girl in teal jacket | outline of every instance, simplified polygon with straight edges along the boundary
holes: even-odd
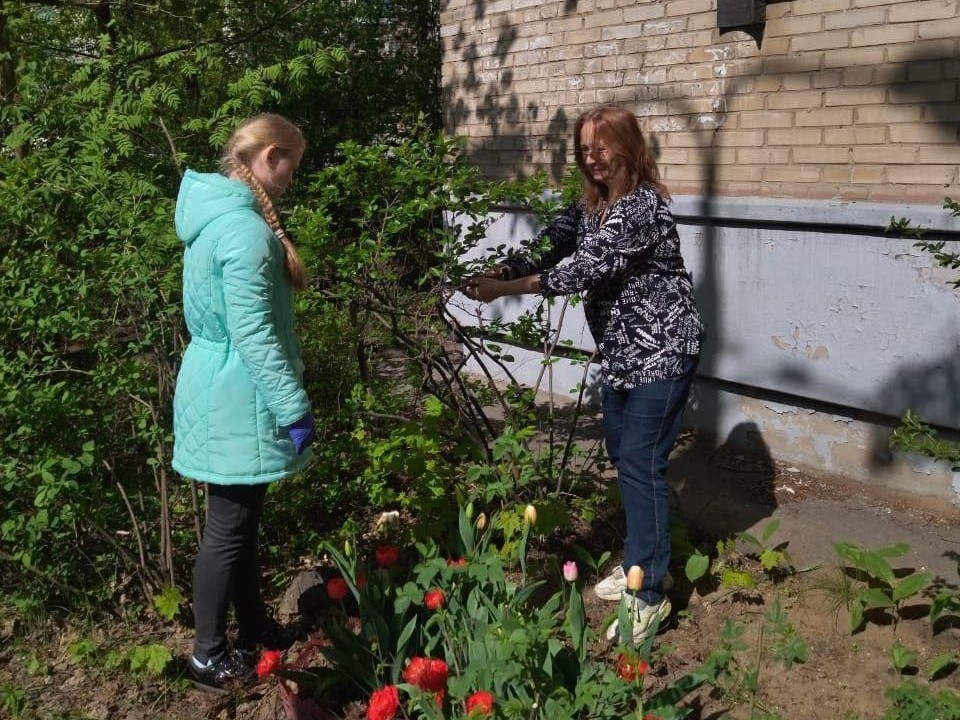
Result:
[[[178,375],[174,403],[174,470],[194,481],[207,483],[207,521],[194,568],[193,599],[196,635],[190,669],[196,680],[217,686],[250,676],[250,668],[243,650],[268,641],[272,626],[260,593],[256,538],[267,485],[301,470],[311,459],[310,445],[316,431],[302,379],[303,365],[294,331],[293,292],[306,286],[305,274],[294,245],[281,226],[273,203],[291,182],[306,146],[298,128],[280,116],[265,113],[248,120],[233,133],[222,154],[223,174],[200,174],[188,169],[181,184],[176,207],[176,232],[184,244],[183,298],[185,319],[191,337]],[[238,649],[230,651],[226,636],[227,610],[232,603],[239,628]]]

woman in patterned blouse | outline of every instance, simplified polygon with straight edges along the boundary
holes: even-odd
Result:
[[[626,520],[623,563],[595,587],[597,596],[616,601],[627,589],[627,571],[635,565],[643,569],[640,589],[627,597],[634,608],[632,635],[637,644],[656,631],[672,610],[665,593],[670,557],[669,491],[666,476],[669,455],[678,434],[701,346],[703,326],[695,304],[692,283],[681,256],[676,225],[667,203],[669,196],[633,112],[608,104],[583,113],[576,122],[574,137],[576,160],[583,178],[583,195],[543,233],[549,247],[535,256],[513,255],[486,275],[469,278],[463,288],[466,296],[486,303],[505,295],[540,294],[547,297],[581,292],[588,324],[602,357],[604,431],[607,451],[617,471]],[[619,634],[615,622],[606,635],[614,640]]]

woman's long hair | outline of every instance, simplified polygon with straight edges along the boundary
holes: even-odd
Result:
[[[275,145],[281,153],[301,154],[305,146],[303,134],[293,123],[276,114],[265,113],[250,118],[236,129],[224,147],[221,157],[222,170],[227,174],[234,173],[248,186],[258,201],[264,218],[284,247],[286,275],[294,289],[302,290],[308,285],[308,278],[292,239],[283,228],[271,197],[250,169],[250,164],[259,152],[271,145]]]
[[[612,203],[618,199],[629,194],[642,184],[648,184],[655,188],[662,197],[669,199],[669,192],[661,180],[659,169],[648,147],[635,114],[626,108],[615,105],[603,105],[584,112],[577,120],[574,131],[575,157],[583,178],[583,200],[589,213],[597,212],[603,202]],[[608,153],[606,160],[609,170],[609,180],[606,186],[597,182],[588,171],[584,162],[581,145],[581,131],[585,126],[592,130],[594,139],[602,141]]]

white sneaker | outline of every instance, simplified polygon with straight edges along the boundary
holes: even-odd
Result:
[[[615,601],[619,601],[620,597],[627,587],[627,578],[622,566],[623,565],[617,564],[612,573],[594,586],[594,592],[597,597],[603,600]],[[673,577],[668,571],[662,579],[662,588],[664,592],[670,589],[673,585]]]
[[[599,582],[594,587],[594,592],[599,599],[612,601],[619,601],[621,595],[626,589],[627,578],[622,566],[618,563],[611,574]]]
[[[635,612],[632,625],[633,644],[635,647],[643,644],[650,636],[658,631],[670,614],[672,607],[669,598],[665,597],[658,603],[651,605],[638,598],[633,598]],[[608,641],[616,641],[619,636],[617,619],[607,628],[606,637]]]

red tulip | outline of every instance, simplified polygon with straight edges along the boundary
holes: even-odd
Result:
[[[457,559],[447,559],[447,565],[451,567],[463,567],[467,565],[466,559],[462,558]]]
[[[433,589],[426,593],[424,603],[427,608],[432,611],[438,611],[445,603],[445,595],[443,591],[439,589]]]
[[[430,659],[430,678],[433,685],[430,689],[436,691],[443,689],[446,686],[448,678],[448,666],[443,660],[437,659]]]
[[[399,697],[399,692],[396,686],[390,685],[375,691],[371,696],[367,711],[367,720],[389,720],[395,717],[396,713],[400,706]]]
[[[494,699],[492,694],[486,691],[477,691],[470,695],[466,700],[465,705],[467,714],[474,716],[486,716],[492,714],[493,711]]]
[[[413,657],[403,672],[402,677],[408,683],[423,689],[429,684],[427,679],[430,671],[429,660],[423,657]]]
[[[394,565],[399,560],[400,554],[400,550],[396,546],[388,545],[384,545],[376,548],[375,553],[375,560],[378,566],[382,568],[388,568]]]
[[[650,664],[644,660],[635,658],[622,652],[618,657],[616,663],[616,671],[619,677],[626,681],[631,682],[650,671]]]
[[[281,652],[276,650],[267,650],[261,656],[256,667],[256,673],[259,678],[265,677],[271,674],[281,666]]]
[[[420,657],[413,657],[403,672],[403,679],[410,684],[414,685],[422,690],[435,693],[444,690],[448,679],[448,666],[443,660]]]
[[[343,600],[350,592],[349,587],[346,582],[342,577],[333,577],[326,584],[326,591],[329,598],[333,600]]]

